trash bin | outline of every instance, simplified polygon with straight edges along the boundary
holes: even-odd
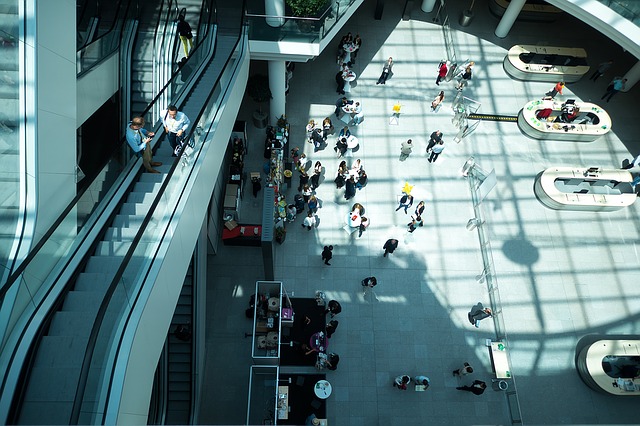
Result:
[[[472,10],[468,9],[467,10],[463,10],[460,16],[459,23],[459,24],[463,27],[469,26],[474,16],[474,12]]]
[[[508,388],[508,383],[504,380],[496,380],[498,381],[493,381],[492,385],[494,390],[497,391],[506,391]]]

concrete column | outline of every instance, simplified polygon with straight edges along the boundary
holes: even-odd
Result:
[[[503,16],[500,21],[495,31],[495,35],[500,38],[505,38],[508,34],[511,28],[518,16],[524,5],[527,0],[512,0],[509,5],[505,11]]]
[[[272,94],[272,98],[270,101],[270,113],[269,122],[271,123],[285,113],[285,104],[286,106],[285,91],[286,67],[284,61],[273,60],[268,62],[269,86]]]
[[[625,89],[621,92],[628,92],[640,79],[640,60],[622,77],[628,80],[625,84]]]
[[[421,9],[423,12],[428,13],[432,12],[435,4],[436,2],[436,0],[423,0],[422,2]]]
[[[285,4],[284,0],[265,0],[265,14],[269,16],[284,16],[285,10]],[[274,27],[281,27],[285,22],[284,18],[266,18],[266,22],[269,26]]]

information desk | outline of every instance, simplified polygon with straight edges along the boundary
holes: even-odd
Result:
[[[277,419],[288,419],[289,411],[289,400],[288,402],[289,386],[278,386],[277,407]]]
[[[609,114],[597,105],[585,102],[576,102],[571,106],[579,109],[577,116],[569,123],[556,121],[562,114],[563,102],[549,99],[532,101],[526,104],[518,115],[518,125],[521,131],[530,137],[535,139],[548,140],[591,142],[608,133],[611,129],[612,123]],[[548,112],[548,118],[538,118],[544,109]]]
[[[492,341],[489,347],[490,356],[492,368],[495,374],[497,379],[507,379],[511,378],[511,374],[508,360],[506,344],[501,341],[494,342]]]
[[[587,54],[583,48],[571,48],[528,45],[516,45],[510,49],[503,62],[504,70],[512,77],[520,80],[535,81],[543,81],[556,83],[560,81],[575,82],[581,79],[590,70],[586,60]]]
[[[553,167],[545,170],[536,177],[534,184],[534,191],[539,201],[550,209],[560,210],[593,211],[614,211],[631,205],[636,201],[637,197],[631,184],[633,178],[631,173],[627,170],[613,169],[558,167]]]
[[[640,377],[618,377],[626,369],[618,369],[609,362],[604,362],[605,358],[609,360],[621,357],[632,359],[640,358],[640,340],[598,340],[580,350],[576,363],[579,374],[585,383],[595,390],[617,396],[640,396]],[[636,367],[632,374],[637,373]]]
[[[261,242],[262,226],[258,225],[246,225],[240,224],[231,230],[223,228],[222,238],[223,244],[233,246],[260,246]]]

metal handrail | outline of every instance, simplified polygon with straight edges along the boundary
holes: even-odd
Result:
[[[156,208],[160,201],[164,196],[164,192],[171,181],[171,177],[180,163],[180,158],[178,157],[171,167],[159,190],[157,195],[149,207],[148,212],[143,219],[139,229],[132,241],[122,263],[116,272],[114,278],[110,284],[106,294],[96,316],[87,344],[73,407],[71,419],[71,424],[76,424],[79,418],[83,402],[85,391],[95,347],[99,334],[102,328],[102,324],[113,296],[122,279],[123,275],[143,236]],[[213,88],[219,86],[222,74],[218,78],[206,100],[205,105],[209,103],[214,92]],[[190,140],[197,129],[197,126],[192,126],[188,132],[186,140]],[[222,70],[226,69],[234,55],[229,55]],[[204,108],[193,122],[199,122],[204,111]],[[113,380],[113,373],[109,377],[109,383],[108,388],[111,388]],[[235,46],[241,41],[243,31],[241,31]],[[106,409],[102,415],[102,419],[101,423],[103,423],[106,415]],[[104,405],[108,406],[108,395]],[[246,0],[243,0],[243,11],[244,9]],[[138,293],[132,303],[139,297]],[[120,347],[120,341],[117,346]]]
[[[277,19],[288,19],[301,20],[320,21],[332,10],[332,6],[328,6],[326,10],[318,17],[306,17],[279,15],[273,15],[253,14],[248,12],[244,14],[247,17],[272,18]]]

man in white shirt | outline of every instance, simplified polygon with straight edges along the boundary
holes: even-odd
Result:
[[[356,125],[361,124],[359,123],[363,120],[364,116],[360,102],[355,102],[353,112],[352,114],[353,118],[353,123]]]
[[[161,114],[163,125],[167,135],[168,140],[174,152],[171,156],[175,156],[175,149],[178,143],[182,143],[182,139],[187,135],[185,133],[189,126],[190,122],[189,118],[183,113],[178,111],[178,108],[174,105],[170,105],[167,110],[162,111]]]

